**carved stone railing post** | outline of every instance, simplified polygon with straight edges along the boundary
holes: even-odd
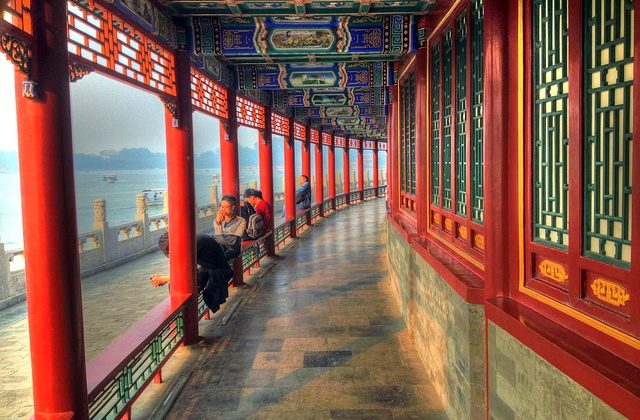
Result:
[[[258,187],[257,180],[251,180],[249,183],[249,188],[253,189],[257,189]]]
[[[0,303],[4,300],[9,298],[9,287],[11,278],[10,277],[10,273],[9,260],[8,256],[5,252],[5,248],[0,237]]]
[[[364,188],[369,188],[370,186],[370,171],[368,170],[364,172]]]
[[[210,189],[210,203],[216,206],[217,208],[218,202],[218,185],[216,184],[211,184]]]
[[[352,185],[354,186],[353,190],[355,190],[357,189],[356,180],[356,172],[354,171],[352,171],[350,175],[350,186]]]
[[[168,191],[164,191],[163,196],[163,209],[162,211],[163,213],[168,215],[169,211],[169,196]]]
[[[343,186],[344,188],[343,181],[342,171],[337,171],[335,175],[336,176],[335,181],[336,185],[336,189],[341,191],[342,194],[344,191]]]
[[[107,261],[109,258],[109,252],[112,251],[115,246],[117,241],[110,241],[112,235],[109,235],[107,218],[106,201],[105,199],[96,199],[94,202],[94,215],[93,228],[101,232],[102,240],[102,255],[103,261]]]
[[[140,221],[142,225],[142,232],[144,244],[145,247],[149,246],[149,218],[148,216],[146,199],[145,195],[139,192],[136,196],[136,209],[135,220]]]

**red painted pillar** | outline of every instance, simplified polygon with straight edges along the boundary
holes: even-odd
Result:
[[[265,107],[265,130],[259,130],[259,153],[260,187],[263,197],[271,206],[273,214],[274,202],[273,165],[272,144],[271,109],[271,107]],[[269,235],[268,242],[269,256],[275,252],[274,239],[273,235]],[[268,227],[273,231],[274,228],[273,217],[272,224]]]
[[[517,44],[509,35],[517,26],[508,27],[511,18],[517,23],[517,14],[508,15],[518,7],[505,7],[501,0],[486,0],[485,7],[483,62],[484,68],[484,138],[491,141],[485,141],[484,183],[485,187],[485,294],[486,298],[507,295],[510,276],[517,276],[517,272],[505,271],[505,264],[509,266],[507,259],[513,257],[512,261],[517,262],[517,252],[510,253],[510,249],[517,250],[517,200],[512,197],[517,197],[517,182],[510,184],[509,169],[513,167],[513,162],[509,166],[509,135],[514,139],[518,138],[517,124],[510,125],[516,130],[509,131],[510,114],[518,108],[517,98],[518,80],[516,61],[517,53]],[[509,214],[509,202],[514,204],[514,212]],[[509,65],[509,53],[513,54],[513,66]],[[509,243],[510,237],[515,239],[513,243]],[[515,263],[510,265],[516,267]]]
[[[322,149],[321,136],[319,136],[319,142],[313,146],[315,146],[315,170],[316,184],[315,189],[316,199],[316,203],[321,206],[320,211],[321,216],[324,216],[322,209],[322,204],[324,200],[323,185],[323,156]]]
[[[38,24],[34,26],[34,45],[30,76],[37,84],[39,98],[22,97],[21,81],[25,79],[24,74],[16,71],[16,102],[18,129],[25,265],[27,278],[26,286],[35,419],[68,418],[88,419],[88,409],[83,328],[81,284],[79,271],[78,246],[72,148],[67,37],[67,15],[66,2],[45,0],[32,3],[31,13]],[[34,86],[29,81],[25,87]]]
[[[336,190],[335,155],[334,136],[332,136],[332,144],[328,148],[328,168],[329,172],[328,177],[328,195],[332,200],[332,207],[335,211],[336,206],[335,205]]]
[[[228,113],[228,121],[220,120],[220,144],[221,166],[222,188],[222,195],[233,195],[239,201],[240,197],[238,147],[237,141],[238,131],[236,104],[236,92],[232,89],[228,89],[227,99]],[[241,258],[236,258],[233,267],[234,274],[233,285],[238,286],[243,285],[243,275]]]
[[[390,106],[391,111],[387,118],[388,141],[387,154],[387,199],[391,213],[397,213],[399,210],[399,192],[396,187],[397,183],[398,164],[397,159],[397,155],[398,141],[397,137],[398,121],[398,95],[399,91],[397,85],[394,85],[389,88],[392,99]]]
[[[364,198],[363,192],[364,188],[364,170],[363,147],[363,140],[360,140],[360,145],[358,149],[358,158],[357,162],[358,166],[358,175],[357,188],[360,192],[360,197],[362,201]]]
[[[372,167],[373,173],[372,175],[373,179],[373,187],[376,188],[375,195],[378,196],[378,192],[377,189],[379,186],[379,180],[378,175],[379,169],[378,160],[378,156],[377,141],[376,143],[376,147],[373,151],[373,163]]]
[[[296,182],[295,175],[295,153],[293,136],[291,134],[284,137],[284,160],[285,166],[284,170],[285,182],[285,219],[290,220],[294,218],[296,214],[295,203]],[[293,121],[291,118],[290,123],[291,130],[293,130]]]
[[[351,190],[350,185],[350,172],[349,151],[348,147],[342,148],[343,154],[343,173],[344,193],[346,196],[346,202],[349,203],[349,194]],[[348,137],[346,140],[348,145]]]
[[[177,90],[177,116],[165,109],[167,168],[169,203],[170,274],[171,282],[170,295],[173,301],[181,300],[185,296],[189,296],[184,313],[185,344],[190,344],[196,341],[198,336],[198,321],[196,275],[195,215],[196,213],[195,198],[191,93],[190,68],[189,52],[177,50],[175,54],[176,84]]]
[[[428,130],[426,103],[427,103],[426,70],[427,59],[426,48],[422,48],[416,53],[415,68],[415,116],[415,126],[416,140],[415,144],[416,186],[417,207],[416,211],[417,227],[418,234],[427,234],[427,220],[429,220],[429,204],[430,200],[428,196],[427,179],[427,128]]]
[[[306,135],[306,140],[302,144],[302,174],[309,176],[309,182],[311,182],[311,154],[310,145],[311,147],[310,138],[310,127],[305,127]]]

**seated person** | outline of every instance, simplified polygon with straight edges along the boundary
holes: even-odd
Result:
[[[241,217],[236,214],[237,200],[235,196],[230,195],[226,195],[222,197],[220,205],[214,224],[215,235],[233,235],[242,238],[245,232],[246,226],[246,221]]]
[[[302,174],[298,179],[300,186],[296,194],[295,200],[296,206],[296,210],[300,210],[309,209],[311,206],[311,189],[308,176]]]
[[[196,257],[198,266],[197,279],[198,289],[202,290],[205,303],[213,312],[217,311],[221,303],[225,302],[228,295],[228,280],[232,277],[233,273],[227,262],[228,258],[224,248],[215,238],[207,235],[198,234],[196,237]],[[155,287],[162,286],[170,282],[170,277],[166,275],[155,274],[150,277],[151,284]],[[169,258],[169,236],[167,232],[159,237],[158,246],[165,255]]]
[[[263,199],[262,194],[260,191],[253,189],[248,189],[244,192],[243,196],[248,203],[255,209],[255,213],[261,216],[263,223],[263,235],[269,232],[273,229],[273,211],[271,205],[267,201]]]

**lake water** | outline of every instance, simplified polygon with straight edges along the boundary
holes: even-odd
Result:
[[[76,172],[75,177],[78,232],[91,230],[93,222],[93,202],[97,199],[105,199],[107,208],[107,220],[110,226],[133,221],[135,216],[135,195],[145,189],[167,189],[166,170],[162,169],[153,170],[126,170],[117,171],[118,181],[112,184],[103,181],[104,171]],[[9,249],[22,248],[22,217],[20,209],[20,194],[19,177],[17,173],[0,173],[0,193],[2,197],[0,201],[0,240]],[[197,169],[195,174],[196,206],[202,206],[210,203],[210,189],[214,176],[220,179],[220,169]],[[259,180],[258,169],[254,167],[245,167],[240,170],[240,180],[241,188],[247,188],[251,180]],[[282,173],[274,173],[274,188],[276,192],[282,191]],[[154,205],[146,208],[150,216],[162,213],[162,205]],[[220,183],[218,189],[220,197],[221,187]]]

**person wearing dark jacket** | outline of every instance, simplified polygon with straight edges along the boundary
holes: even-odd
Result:
[[[296,193],[296,210],[300,210],[309,209],[311,206],[311,189],[308,176],[302,174],[299,178],[299,182],[300,186]]]
[[[216,312],[228,296],[228,279],[232,277],[233,273],[227,261],[228,256],[223,246],[213,237],[207,235],[199,234],[196,237],[196,257],[198,266],[197,275],[197,279],[198,289],[202,291],[204,301],[207,306],[212,312]],[[150,277],[150,283],[155,287],[162,286],[170,282],[170,278],[166,275],[155,274]],[[163,233],[158,240],[158,246],[165,255],[169,258],[169,237],[167,233]]]

